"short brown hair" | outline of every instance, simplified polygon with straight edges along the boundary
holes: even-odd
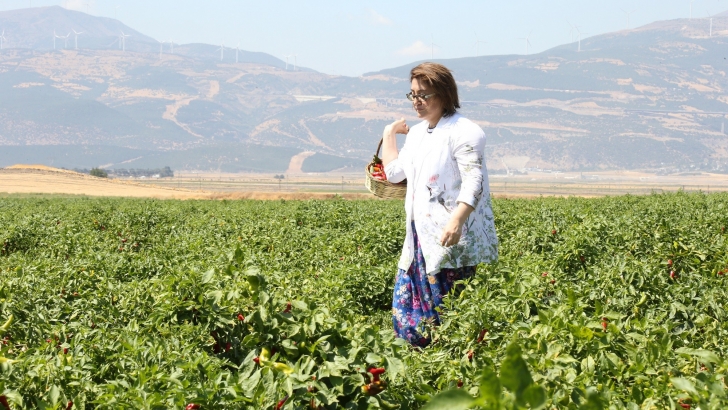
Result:
[[[425,62],[413,68],[410,72],[410,82],[414,79],[422,80],[423,79],[431,86],[443,103],[443,116],[448,117],[454,114],[458,108],[460,108],[457,86],[451,71],[443,65],[437,63]]]

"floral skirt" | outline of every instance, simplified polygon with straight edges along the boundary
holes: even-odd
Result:
[[[456,281],[466,279],[474,275],[477,267],[473,266],[451,269],[443,269],[436,273],[429,275],[426,272],[425,262],[413,221],[412,228],[415,250],[414,260],[407,271],[399,269],[395,281],[392,309],[394,329],[397,336],[406,340],[414,346],[425,347],[430,343],[430,338],[422,334],[426,326],[439,325],[440,321],[436,308],[442,304],[443,297],[452,290]]]

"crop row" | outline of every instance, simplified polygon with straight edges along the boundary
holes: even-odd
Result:
[[[681,194],[585,199],[494,200],[495,221],[501,245],[499,263],[481,267],[460,293],[445,300],[440,327],[427,329],[435,342],[425,350],[413,349],[393,335],[390,312],[393,279],[404,233],[404,213],[400,201],[166,201],[119,199],[58,199],[0,198],[0,321],[13,317],[0,344],[0,390],[13,408],[141,408],[336,408],[438,408],[445,400],[454,408],[724,408],[728,403],[725,391],[727,322],[725,313],[727,254],[728,194]]]

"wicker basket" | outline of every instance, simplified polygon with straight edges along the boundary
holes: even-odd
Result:
[[[385,199],[403,199],[406,197],[407,185],[407,181],[405,180],[399,183],[393,183],[386,181],[379,180],[373,177],[372,176],[369,170],[370,166],[375,162],[372,160],[365,168],[365,177],[366,175],[365,184],[366,188],[376,196]],[[383,141],[383,138],[379,143],[374,157],[378,157],[380,152]]]

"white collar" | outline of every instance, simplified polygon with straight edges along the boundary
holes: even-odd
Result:
[[[436,130],[442,130],[450,128],[455,122],[458,116],[460,118],[460,114],[456,112],[456,113],[448,117],[442,117],[438,122],[434,128],[429,128],[429,124],[426,119],[423,122],[425,126],[427,134],[432,134]]]

